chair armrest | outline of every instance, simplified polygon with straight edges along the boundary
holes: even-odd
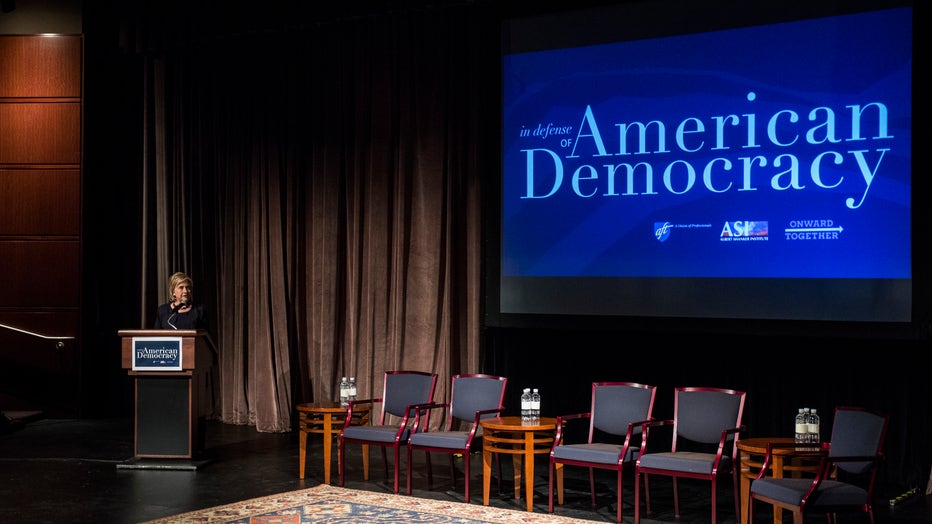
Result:
[[[766,454],[756,478],[759,479],[766,475],[770,469],[773,461],[774,450],[792,450],[782,454],[788,457],[800,457],[812,459],[824,459],[828,454],[828,448],[826,444],[819,444],[809,445],[801,443],[779,442],[772,442],[767,444]]]
[[[449,403],[430,402],[430,403],[415,404],[408,406],[408,412],[414,411],[415,415],[413,426],[412,433],[428,431],[427,422],[429,418],[427,415],[430,410],[437,409],[445,409],[449,407]],[[424,427],[421,429],[422,417],[424,420]]]
[[[629,423],[629,431],[633,431],[635,428],[639,428],[643,431],[645,425],[655,422],[655,419],[645,419],[647,420],[636,421]]]
[[[502,407],[476,411],[473,423],[474,428],[479,426],[479,421],[484,415],[495,414],[495,413],[500,414],[505,411],[505,407],[503,405]]]
[[[556,431],[552,449],[556,448],[558,446],[563,445],[564,433],[566,423],[570,421],[587,420],[591,419],[591,412],[587,412],[585,413],[579,413],[563,415],[556,417]]]
[[[731,448],[728,456],[732,459],[731,468],[737,462],[738,456],[738,451],[736,443],[739,439],[739,434],[747,428],[743,425],[738,427],[723,429],[716,453],[716,457],[713,466],[713,471],[717,471],[721,462],[722,457],[725,453],[726,449],[730,442]]]
[[[674,423],[674,419],[651,419],[644,422],[642,426],[646,431],[653,427],[658,427],[662,426],[671,425]]]
[[[640,434],[644,432],[644,426],[649,423],[654,422],[655,419],[645,419],[647,420],[636,421],[629,423],[626,438],[630,439],[635,433],[635,430],[639,430]]]
[[[373,405],[382,402],[382,398],[371,398],[367,399],[359,399],[348,402],[348,407],[343,428],[350,426],[354,415],[353,411],[357,406],[364,405]],[[370,421],[372,420],[371,411],[371,406],[370,409]]]
[[[645,454],[648,448],[648,443],[650,430],[654,428],[674,425],[674,419],[653,419],[644,422],[642,425],[640,450],[638,456],[638,461],[642,455]]]
[[[484,415],[497,414],[496,418],[500,417],[501,413],[505,411],[506,407],[502,406],[501,407],[482,410],[477,410],[469,430],[468,442],[471,443],[480,427],[480,421]]]

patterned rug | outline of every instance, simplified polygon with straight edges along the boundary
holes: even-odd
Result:
[[[312,488],[263,497],[150,521],[146,524],[215,523],[234,524],[344,524],[407,523],[430,524],[482,524],[486,523],[505,524],[592,524],[592,521],[485,506],[480,503],[435,500],[409,496],[355,490],[326,485],[320,485]]]

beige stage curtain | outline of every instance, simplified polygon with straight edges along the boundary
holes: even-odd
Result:
[[[194,279],[196,297],[211,309],[211,331],[220,350],[215,376],[214,416],[227,423],[252,425],[266,433],[292,430],[296,403],[337,399],[340,376],[356,376],[359,398],[381,395],[383,372],[394,368],[438,372],[437,400],[448,399],[451,374],[480,371],[480,326],[483,175],[497,168],[496,119],[485,116],[495,104],[498,27],[492,20],[477,23],[468,7],[344,20],[281,33],[193,37],[184,46],[140,53],[146,93],[144,106],[145,146],[141,280],[146,294],[140,307],[146,324],[167,292],[164,282],[172,271],[187,271]]]

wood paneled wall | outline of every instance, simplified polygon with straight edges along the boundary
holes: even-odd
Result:
[[[81,272],[82,256],[83,98],[83,35],[0,35],[0,291],[0,355],[0,410],[37,409],[57,415],[76,415],[79,409]]]

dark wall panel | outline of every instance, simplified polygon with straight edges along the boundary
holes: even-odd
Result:
[[[80,97],[82,82],[81,67],[82,53],[81,38],[62,36],[36,38],[35,36],[5,36],[0,43],[0,97]]]
[[[83,36],[79,34],[52,36],[41,34],[0,35],[0,196],[0,289],[0,411],[12,398],[20,409],[36,409],[58,416],[75,416],[79,409],[79,387],[82,357],[79,323],[81,316],[83,129]]]
[[[76,103],[0,103],[0,150],[0,163],[21,164],[78,164],[81,160],[81,105]]]
[[[4,275],[1,285],[4,291],[0,295],[0,308],[5,307],[36,308],[41,307],[59,308],[79,306],[80,262],[79,241],[35,241],[1,240],[0,245],[0,275]]]
[[[80,231],[80,171],[71,169],[61,170],[0,170],[0,194],[5,199],[0,208],[0,231],[4,235],[78,235]]]

